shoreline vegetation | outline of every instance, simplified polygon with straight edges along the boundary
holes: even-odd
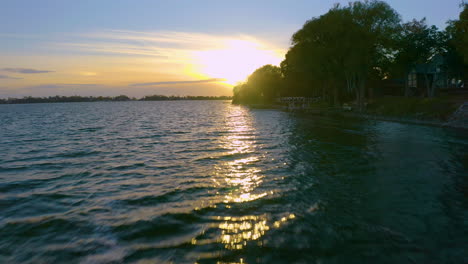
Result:
[[[292,35],[290,48],[280,66],[266,65],[254,71],[245,82],[240,83],[233,88],[233,104],[249,105],[254,108],[280,108],[317,114],[357,117],[415,123],[468,128],[468,3],[460,4],[461,12],[458,19],[448,21],[445,29],[441,30],[426,23],[426,19],[403,21],[397,11],[384,1],[371,0],[352,2],[345,6],[336,4],[327,13],[306,21],[302,28]],[[299,100],[299,108],[297,103],[288,100]]]
[[[377,0],[351,2],[346,7],[336,3],[327,13],[309,20],[291,37],[291,45],[280,66],[264,65],[253,72],[246,81],[233,87],[233,96],[178,96],[150,95],[138,99],[122,95],[113,97],[69,96],[31,97],[0,99],[0,104],[56,103],[73,102],[134,101],[217,100],[232,100],[233,104],[245,105],[254,108],[272,108],[293,109],[282,98],[292,98],[307,101],[303,109],[294,109],[314,114],[337,115],[423,124],[468,128],[468,3],[460,4],[461,11],[458,19],[447,21],[447,27],[442,30],[427,24],[425,19],[403,22],[398,12],[385,2]]]
[[[80,102],[109,102],[116,101],[120,102],[125,101],[169,101],[192,100],[232,100],[232,96],[173,96],[157,95],[145,96],[141,98],[137,99],[136,97],[131,98],[125,95],[121,95],[113,97],[107,96],[108,97],[98,96],[60,96],[56,96],[42,97],[32,97],[14,98],[0,99],[0,104],[20,104],[43,103],[57,103]]]
[[[460,98],[454,98],[450,96],[443,96],[436,98],[402,98],[389,96],[385,97],[377,98],[367,106],[364,111],[356,111],[319,102],[309,104],[307,108],[301,109],[290,110],[286,104],[277,103],[271,104],[249,104],[247,106],[253,109],[274,109],[302,113],[310,115],[339,117],[348,118],[358,118],[362,119],[386,121],[411,124],[468,129],[468,98],[465,97],[465,101],[460,101]]]

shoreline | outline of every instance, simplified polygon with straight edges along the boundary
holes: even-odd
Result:
[[[427,119],[425,120],[419,119],[412,117],[400,117],[381,115],[366,113],[367,112],[360,113],[334,109],[334,110],[327,109],[321,108],[311,109],[296,111],[310,115],[323,116],[337,116],[351,118],[356,118],[369,120],[373,120],[393,122],[405,124],[411,124],[428,126],[458,129],[468,130],[468,119],[456,120],[449,120],[445,121],[433,119],[431,120]],[[293,111],[288,111],[285,107],[276,105],[245,105],[251,109],[270,110],[279,110],[287,112],[295,112]]]
[[[346,117],[350,117],[371,120],[385,121],[406,124],[411,124],[428,126],[439,127],[459,129],[464,129],[468,130],[468,126],[461,125],[455,124],[450,123],[450,121],[428,120],[420,120],[420,119],[404,117],[405,118],[378,115],[353,113],[340,113],[341,116]]]
[[[45,102],[26,102],[4,103],[0,103],[0,105],[18,105],[39,104],[51,104],[70,103],[97,103],[104,102],[109,103],[130,102],[147,102],[166,101],[170,102],[179,101],[233,101],[230,99],[178,99],[156,100],[142,100],[139,99],[135,100],[124,100],[120,101],[114,100],[90,101],[67,101]]]

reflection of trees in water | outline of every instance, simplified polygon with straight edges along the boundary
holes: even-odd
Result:
[[[463,230],[466,217],[462,214],[464,197],[459,185],[466,169],[462,159],[464,140],[452,142],[454,135],[447,136],[442,129],[407,125],[395,123],[294,115],[283,113],[281,121],[269,124],[268,111],[253,111],[233,106],[233,111],[226,115],[226,122],[229,126],[219,144],[225,151],[222,156],[214,158],[213,178],[217,193],[211,198],[217,206],[209,210],[209,227],[200,235],[193,239],[198,248],[220,250],[210,258],[239,264],[241,258],[245,263],[302,262],[372,262],[401,263],[410,258],[418,262],[426,262],[431,259],[439,259],[444,254],[455,259],[463,240],[458,231]],[[274,146],[264,138],[288,139]],[[262,145],[268,147],[268,153],[261,150]]]
[[[298,213],[302,214],[301,222],[306,244],[315,244],[317,250],[333,248],[350,238],[363,227],[363,212],[367,206],[366,198],[374,182],[375,169],[372,164],[375,158],[371,150],[373,145],[372,131],[366,131],[365,123],[358,121],[343,120],[324,118],[297,118],[290,139],[290,168],[294,173],[287,180],[298,189],[290,199],[297,201]]]
[[[415,126],[384,122],[374,122],[321,118],[306,119],[296,118],[290,139],[290,168],[294,173],[286,180],[297,189],[289,199],[296,201],[302,244],[313,246],[317,254],[341,250],[340,257],[349,261],[353,258],[381,258],[386,254],[391,261],[399,261],[406,256],[416,259],[426,260],[440,258],[441,254],[433,250],[439,248],[454,256],[450,244],[461,239],[457,232],[463,228],[463,216],[460,216],[461,207],[459,201],[463,201],[463,196],[455,183],[467,169],[461,165],[462,147],[453,149],[451,143],[443,141],[446,137],[445,132],[437,128]],[[392,254],[384,253],[389,250],[395,250]]]

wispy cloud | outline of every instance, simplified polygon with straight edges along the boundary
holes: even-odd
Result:
[[[241,34],[237,35],[213,35],[201,33],[166,31],[144,32],[139,31],[117,30],[108,30],[104,31],[82,34],[77,34],[75,41],[52,43],[55,47],[88,53],[131,55],[156,57],[160,60],[168,60],[180,62],[184,60],[190,59],[193,52],[206,50],[223,49],[229,44],[229,41],[235,39],[249,41],[265,45],[264,48],[271,49],[266,44],[251,36]]]
[[[150,61],[155,71],[187,76],[187,79],[198,79],[218,77],[225,78],[227,83],[232,84],[246,77],[257,68],[265,64],[278,64],[283,56],[284,50],[248,35],[239,34],[225,35],[218,35],[190,32],[162,31],[151,31],[106,30],[97,32],[77,34],[68,41],[50,44],[56,48],[93,56],[97,55],[123,58],[130,57],[134,62],[137,56],[145,60]],[[149,86],[154,85],[168,85],[172,83],[160,82],[143,85]],[[140,85],[149,78],[147,78],[136,85]]]
[[[33,74],[48,73],[53,72],[55,71],[43,70],[39,70],[27,68],[3,68],[2,71],[10,72],[14,73],[29,74]]]
[[[80,83],[73,84],[69,83],[71,84],[63,83],[65,84],[45,84],[37,85],[26,87],[24,88],[31,89],[51,89],[64,88],[71,87],[88,88],[92,88],[98,86],[97,84],[85,84],[87,83],[79,84]]]
[[[14,77],[5,75],[1,75],[0,73],[0,79],[21,79],[23,78]]]
[[[206,49],[221,48],[225,45],[225,41],[233,38],[254,40],[254,38],[244,35],[233,36],[213,35],[201,33],[191,32],[161,31],[145,32],[139,31],[117,30],[108,30],[108,31],[83,34],[80,36],[92,40],[112,40],[113,43],[117,42],[123,44],[128,44],[134,46],[142,46],[149,47],[153,46],[169,48],[170,47],[177,49]]]
[[[86,94],[104,94],[123,93],[135,96],[156,93],[201,95],[216,94],[230,94],[231,90],[227,85],[246,77],[256,68],[264,64],[275,64],[269,59],[276,56],[276,51],[281,49],[274,43],[268,43],[248,35],[238,34],[209,34],[193,32],[158,31],[100,30],[86,33],[71,33],[51,36],[46,39],[37,37],[38,49],[46,52],[30,58],[26,56],[6,55],[0,68],[1,79],[11,78],[7,75],[24,77],[24,81],[12,82],[17,86],[9,85],[25,95]],[[81,84],[86,82],[98,84]],[[56,70],[55,74],[47,74]],[[65,81],[69,84],[60,84]],[[27,66],[22,68],[16,66]]]
[[[187,81],[172,81],[158,82],[138,83],[132,84],[129,86],[152,86],[169,85],[188,84],[207,83],[217,82],[221,82],[225,81],[225,79],[219,78],[212,78],[210,79],[199,80]]]

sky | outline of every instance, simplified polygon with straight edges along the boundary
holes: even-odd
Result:
[[[211,0],[3,0],[0,3],[0,98],[12,97],[65,95],[100,96],[114,96],[122,94],[134,97],[156,94],[175,95],[232,95],[232,86],[243,80],[258,67],[267,64],[279,65],[290,44],[290,38],[307,20],[325,13],[336,3],[346,4],[350,1],[324,0],[239,0],[233,1]],[[458,17],[461,0],[387,0],[389,4],[401,15],[404,21],[426,18],[428,23],[444,29],[446,21]]]

